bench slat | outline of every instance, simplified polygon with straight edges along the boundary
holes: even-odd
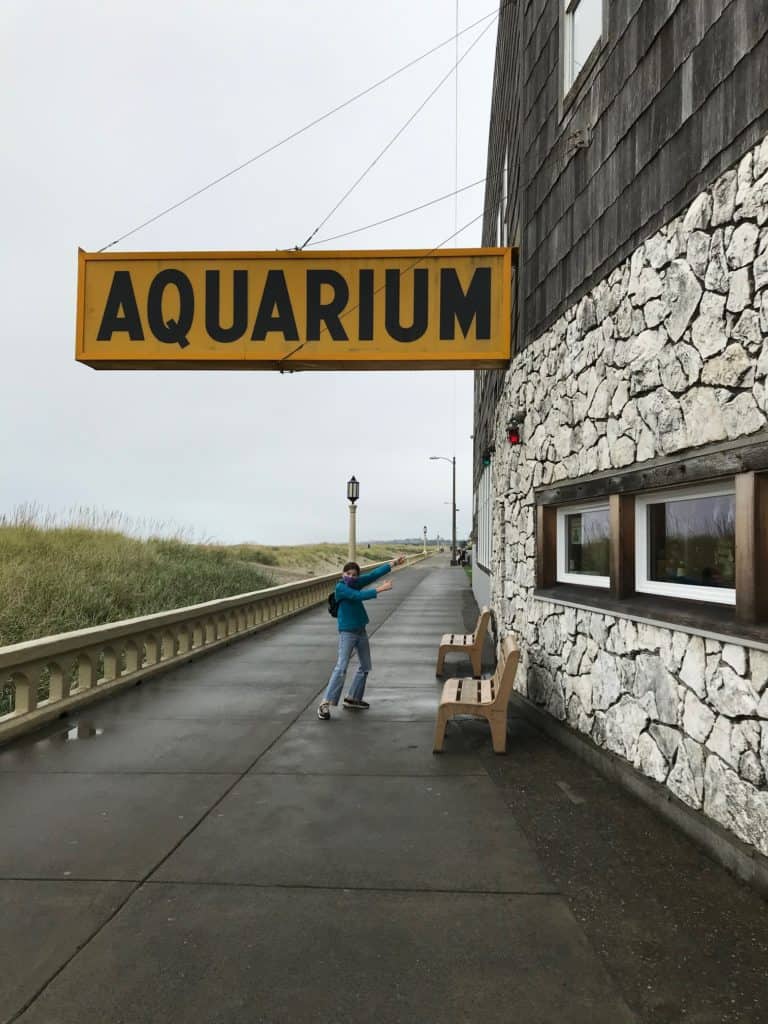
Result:
[[[445,647],[461,647],[473,644],[474,640],[473,636],[469,634],[464,635],[460,634],[446,634],[442,637],[440,646]]]

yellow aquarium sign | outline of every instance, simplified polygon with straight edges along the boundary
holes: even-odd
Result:
[[[427,251],[199,253],[79,253],[76,359],[97,369],[455,369],[504,367],[510,359],[510,300],[511,250],[487,248]]]

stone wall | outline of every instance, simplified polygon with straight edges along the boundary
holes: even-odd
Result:
[[[750,435],[768,426],[768,137],[692,202],[680,217],[665,225],[511,363],[497,411],[494,468],[494,554],[492,602],[502,629],[519,637],[523,653],[517,686],[532,701],[615,753],[768,856],[768,652],[606,614],[570,608],[535,598],[534,488]],[[524,412],[521,447],[509,448],[503,431],[511,413]]]

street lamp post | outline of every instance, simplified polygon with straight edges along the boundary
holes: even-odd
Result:
[[[446,461],[452,464],[452,550],[451,565],[457,565],[456,534],[456,460],[455,456],[451,458],[435,456],[430,456],[430,460],[434,461],[437,460]]]
[[[348,561],[356,561],[356,507],[355,503],[359,497],[359,483],[353,474],[347,483],[347,498],[349,502],[349,530]]]

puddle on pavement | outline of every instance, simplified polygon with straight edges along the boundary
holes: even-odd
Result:
[[[58,735],[58,738],[65,742],[70,742],[89,739],[102,735],[104,731],[103,728],[98,727],[92,723],[78,723]]]

